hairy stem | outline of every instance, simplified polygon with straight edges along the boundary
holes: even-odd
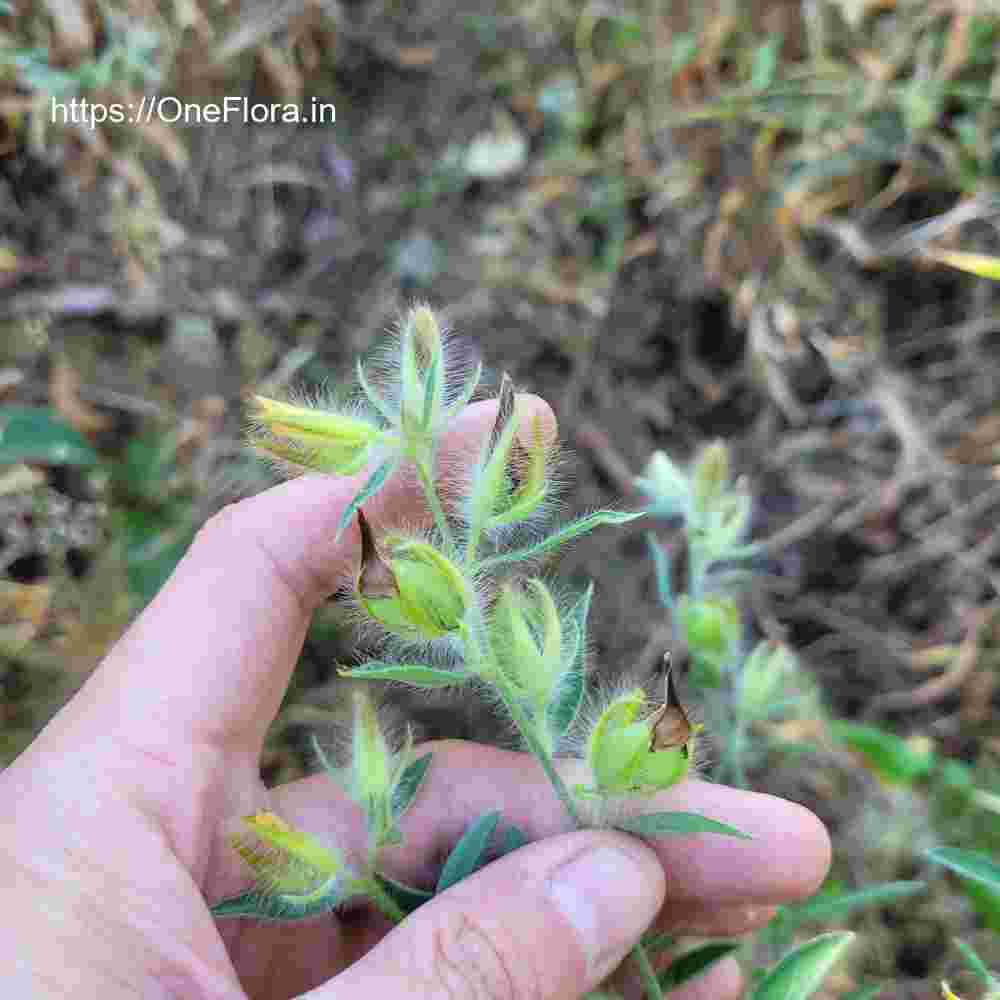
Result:
[[[428,457],[422,457],[416,461],[417,472],[429,506],[434,518],[435,526],[441,535],[445,547],[449,555],[454,551],[451,533],[434,481],[431,466],[431,462]]]
[[[570,792],[562,778],[557,772],[551,755],[539,739],[532,725],[506,682],[499,675],[495,683],[508,710],[532,753],[538,760],[576,829],[584,829],[584,824]],[[652,1000],[663,1000],[663,993],[642,941],[636,943],[631,953],[638,965],[646,994]]]

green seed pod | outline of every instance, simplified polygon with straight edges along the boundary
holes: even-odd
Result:
[[[668,701],[652,714],[642,719],[637,718],[646,703],[644,692],[638,688],[625,693],[613,701],[600,716],[588,742],[588,759],[595,786],[590,793],[604,796],[625,795],[637,792],[650,792],[665,789],[683,779],[689,773],[695,730],[690,725],[673,688],[668,670]]]
[[[362,539],[362,557],[357,589],[361,604],[372,618],[379,622],[389,631],[408,639],[429,641],[457,632],[469,606],[469,589],[460,571],[449,559],[428,543],[409,539],[388,540],[388,557],[383,556],[376,545],[369,524],[360,510],[358,518]]]

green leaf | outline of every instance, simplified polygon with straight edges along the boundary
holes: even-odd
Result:
[[[425,375],[425,387],[423,411],[423,426],[429,429],[436,407],[439,403],[443,390],[441,375],[441,356],[439,352],[432,357],[430,365]]]
[[[646,511],[632,512],[602,510],[583,517],[559,529],[535,544],[519,549],[501,553],[484,559],[479,563],[478,569],[489,570],[501,565],[536,558],[559,547],[577,537],[603,525],[622,525],[645,515]]]
[[[927,852],[927,856],[930,860],[943,865],[959,875],[979,882],[1000,893],[1000,868],[995,861],[985,854],[972,852],[952,847],[938,847]]]
[[[829,922],[842,919],[857,909],[872,905],[882,905],[923,892],[927,888],[926,883],[918,881],[898,881],[869,887],[853,892],[822,892],[798,905],[784,908],[781,917],[786,929],[808,922]]]
[[[752,994],[752,1000],[805,1000],[814,993],[856,935],[850,932],[837,932],[821,935],[802,945],[786,955],[763,979]]]
[[[682,812],[660,812],[622,818],[614,826],[623,831],[649,837],[690,835],[704,833],[715,833],[747,840],[753,839],[750,835],[728,825],[697,814]]]
[[[436,888],[435,893],[440,893],[477,871],[484,863],[483,857],[495,833],[500,817],[500,812],[493,811],[483,815],[469,826],[448,857],[441,871]]]
[[[331,912],[345,899],[338,886],[326,893],[300,898],[284,894],[263,893],[257,890],[251,890],[236,896],[227,898],[209,907],[212,915],[219,918],[244,916],[266,921],[288,921],[301,919]]]
[[[669,967],[658,975],[658,979],[664,992],[672,991],[684,983],[704,973],[715,964],[738,949],[740,945],[729,942],[713,942],[693,949],[673,961]]]
[[[396,467],[395,459],[390,459],[380,465],[371,475],[361,489],[344,509],[339,520],[336,535],[338,541],[342,534],[354,518],[359,508],[380,490]]]
[[[778,67],[780,53],[784,37],[780,34],[772,34],[754,53],[751,72],[750,87],[758,91],[767,89],[774,82]]]
[[[576,632],[576,651],[571,666],[561,678],[546,709],[547,723],[551,732],[555,734],[557,740],[567,732],[576,718],[583,696],[586,683],[585,662],[586,640],[586,627],[594,586],[591,582],[573,609],[571,616]]]
[[[699,43],[697,35],[692,32],[684,32],[673,35],[670,54],[670,74],[674,75],[694,61],[699,52]]]
[[[916,750],[901,738],[876,727],[859,723],[837,721],[831,724],[830,729],[833,737],[862,755],[876,773],[887,782],[908,785],[927,775],[934,766],[934,753]]]
[[[395,664],[375,661],[350,669],[338,670],[339,676],[362,680],[381,680],[398,682],[425,689],[439,688],[461,684],[468,680],[470,675],[460,670],[438,668],[415,664]]]
[[[434,893],[398,882],[379,872],[375,872],[375,877],[386,892],[406,914],[410,914],[433,897]]]
[[[512,825],[506,829],[501,837],[498,852],[498,857],[503,856],[526,845],[530,842],[525,833],[518,826]]]
[[[647,953],[651,957],[658,952],[670,949],[676,942],[674,935],[666,933],[658,933],[651,936],[644,936],[641,942]]]
[[[465,384],[462,390],[448,408],[445,415],[446,420],[450,420],[469,403],[481,380],[483,367],[482,362],[478,361],[472,374]]]
[[[9,406],[0,408],[0,465],[22,462],[56,466],[64,465],[88,467],[98,464],[99,457],[86,439],[74,428],[59,418],[54,409]]]
[[[427,753],[410,763],[403,772],[393,789],[391,808],[393,820],[398,820],[414,800],[421,784],[432,761],[433,753]]]
[[[989,989],[993,988],[999,983],[976,952],[970,945],[961,939],[955,938],[953,942],[970,968],[984,984]]]
[[[391,425],[395,418],[393,411],[374,386],[369,383],[362,361],[358,359],[356,363],[356,372],[359,384],[366,398],[384,419]]]

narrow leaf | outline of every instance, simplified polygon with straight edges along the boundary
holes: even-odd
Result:
[[[501,813],[494,811],[483,815],[469,826],[447,859],[440,874],[435,892],[440,893],[478,870],[484,863],[483,858],[497,827]]]
[[[546,709],[547,722],[550,730],[558,739],[568,731],[577,716],[582,701],[586,683],[585,662],[587,621],[594,587],[592,582],[574,607],[571,615],[576,635],[576,650],[570,668],[560,680]]]
[[[728,825],[697,814],[682,812],[659,812],[648,814],[626,817],[616,822],[615,827],[623,831],[649,837],[678,836],[706,833],[714,833],[748,840],[753,839],[750,835]]]
[[[886,782],[908,785],[927,775],[934,765],[934,753],[917,751],[904,740],[897,736],[873,726],[854,722],[839,721],[831,724],[831,732],[834,737],[862,755],[871,768]]]
[[[661,603],[668,609],[673,609],[674,603],[671,576],[671,569],[669,556],[665,549],[661,546],[652,532],[647,532],[646,537],[647,543],[653,562],[658,594]]]
[[[660,933],[643,937],[641,943],[647,952],[651,957],[658,952],[668,950],[674,946],[676,939],[672,934],[664,933]]]
[[[433,893],[429,891],[410,886],[392,879],[384,874],[376,872],[375,877],[388,894],[407,915],[411,913],[433,897]]]
[[[390,459],[380,465],[371,475],[361,489],[344,509],[339,520],[335,540],[339,540],[343,532],[354,518],[359,508],[380,490],[396,467],[396,460]]]
[[[266,893],[255,890],[250,890],[242,894],[222,900],[209,908],[213,916],[220,918],[244,916],[266,921],[293,921],[331,912],[345,899],[338,886],[324,892],[302,897],[286,894]]]
[[[524,832],[518,826],[512,825],[507,827],[500,839],[498,851],[498,856],[503,856],[526,845],[530,842]]]
[[[429,428],[436,407],[439,403],[440,397],[443,390],[440,367],[441,363],[440,353],[436,353],[431,359],[430,365],[425,375],[425,387],[423,411],[423,427]]]
[[[355,668],[338,670],[339,676],[362,680],[381,680],[398,682],[425,689],[439,688],[461,684],[468,680],[470,675],[458,669],[445,669],[416,664],[395,664],[375,661]]]
[[[479,564],[479,569],[488,570],[501,565],[536,558],[556,549],[575,538],[603,525],[622,525],[645,515],[646,511],[632,512],[602,510],[583,517],[559,529],[535,544],[511,551],[500,553],[482,560]]]
[[[394,415],[389,405],[369,382],[366,375],[362,361],[358,359],[356,365],[357,378],[360,386],[366,397],[384,419],[391,425],[394,421]]]
[[[828,973],[852,941],[855,935],[850,932],[836,932],[821,935],[802,945],[783,957],[754,990],[751,1000],[806,1000],[817,990]]]
[[[953,942],[962,955],[968,965],[989,990],[999,984],[975,950],[968,943],[956,937]]]
[[[930,860],[943,865],[957,874],[984,884],[995,891],[1000,892],[1000,866],[985,854],[972,852],[951,847],[941,847],[928,850],[927,855]]]
[[[853,892],[841,893],[823,892],[798,905],[784,908],[781,919],[786,922],[786,927],[797,926],[806,922],[828,922],[841,919],[856,910],[870,905],[882,905],[923,892],[927,888],[926,883],[918,881],[899,881],[874,886]]]
[[[729,942],[712,942],[687,952],[672,962],[668,968],[659,974],[658,979],[664,992],[672,991],[684,983],[704,973],[719,961],[737,950],[740,945]]]
[[[459,394],[451,404],[446,412],[446,419],[450,419],[468,404],[475,392],[481,380],[482,374],[482,362],[478,361],[472,374]]]
[[[392,815],[394,820],[398,820],[414,800],[421,784],[431,763],[433,754],[427,753],[410,763],[403,772],[393,789],[392,796]]]

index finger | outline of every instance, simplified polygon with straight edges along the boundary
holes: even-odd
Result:
[[[354,523],[336,539],[340,514],[367,479],[368,471],[352,477],[304,476],[227,507],[207,523],[163,589],[113,649],[71,705],[67,720],[105,733],[110,725],[139,746],[209,745],[228,751],[244,751],[256,759],[268,728],[278,710],[315,607],[353,577],[359,554],[359,531]],[[443,437],[438,468],[450,469],[472,462],[496,418],[496,402],[490,401],[469,405]],[[415,477],[397,473],[386,487],[364,507],[375,523],[418,523],[430,521]],[[547,404],[538,397],[524,396],[523,405],[554,437],[556,420]]]

